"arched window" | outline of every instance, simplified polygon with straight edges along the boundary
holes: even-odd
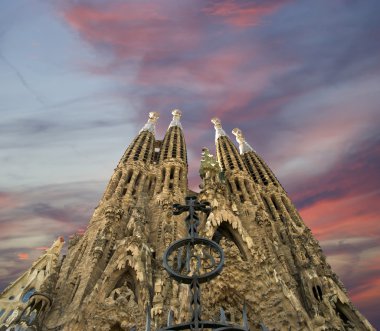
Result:
[[[235,183],[237,190],[237,191],[241,192],[240,182],[239,182],[238,178],[235,178]]]
[[[37,291],[33,288],[30,289],[26,292],[24,294],[21,299],[22,302],[25,303],[29,300],[29,298]]]
[[[218,243],[218,244],[223,240],[221,239],[225,239],[229,242],[232,243],[236,246],[240,253],[241,258],[244,260],[248,259],[247,258],[242,245],[241,241],[240,241],[238,236],[233,230],[230,224],[226,222],[222,222],[219,227],[218,227],[214,233],[212,240]]]

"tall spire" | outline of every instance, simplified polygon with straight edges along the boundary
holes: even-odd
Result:
[[[140,133],[143,131],[148,131],[154,134],[155,134],[155,125],[159,117],[159,113],[157,112],[151,112],[150,111],[149,116],[147,123],[144,126],[140,131]]]
[[[255,183],[259,184],[263,184],[266,186],[272,183],[276,186],[279,186],[279,183],[272,171],[251,146],[247,143],[243,134],[241,130],[236,128],[231,131],[236,137],[237,142],[239,143],[239,147],[240,153],[244,163],[250,174]]]
[[[173,118],[169,126],[169,128],[174,127],[172,126],[177,126],[183,129],[181,123],[180,124],[180,119],[182,115],[182,112],[178,109],[174,109],[172,112]]]
[[[215,141],[217,153],[217,158],[221,168],[224,171],[237,169],[241,171],[245,171],[243,162],[239,154],[237,149],[231,140],[223,129],[220,120],[217,118],[212,118],[211,121],[214,125],[215,129]]]
[[[216,129],[215,136],[215,142],[219,137],[223,136],[227,136],[227,135],[223,129],[221,125],[221,121],[217,118],[215,117],[211,119],[211,121],[214,125],[215,131]]]
[[[155,125],[160,115],[156,112],[150,112],[148,120],[133,141],[128,147],[124,155],[121,160],[122,164],[128,161],[139,161],[137,160],[150,163],[152,154],[154,152],[155,130]]]
[[[161,168],[161,171],[156,181],[161,184],[156,186],[156,192],[166,192],[164,193],[173,192],[179,190],[183,192],[183,193],[187,191],[187,157],[186,146],[181,123],[180,120],[182,114],[180,110],[174,109],[172,112],[173,118],[166,132],[160,148],[159,164]]]
[[[186,164],[187,162],[186,149],[185,142],[183,134],[182,127],[180,120],[182,113],[179,109],[174,109],[172,112],[173,118],[169,126],[162,143],[161,149],[160,160],[171,159],[182,159]]]
[[[243,154],[250,151],[254,151],[252,147],[247,143],[243,134],[241,130],[237,128],[233,128],[232,132],[236,137],[236,139],[239,145],[239,148],[240,154]]]

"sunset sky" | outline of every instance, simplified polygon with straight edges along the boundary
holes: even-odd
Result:
[[[83,231],[121,155],[145,122],[149,111],[160,111],[156,137],[162,139],[171,118],[171,109],[180,107],[188,151],[191,188],[197,189],[200,155],[203,145],[214,151],[214,130],[210,120],[214,115],[220,118],[226,133],[237,127],[242,129],[249,143],[264,158],[280,180],[321,245],[334,269],[342,279],[354,304],[376,327],[380,328],[380,125],[380,0],[333,0],[307,1],[275,0],[245,1],[223,0],[157,0],[153,1],[75,0],[13,0],[0,3],[0,290],[29,267],[35,258],[61,234],[67,239],[73,233]]]

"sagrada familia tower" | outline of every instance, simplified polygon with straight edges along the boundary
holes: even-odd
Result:
[[[31,288],[21,285],[11,297],[20,303],[0,317],[0,330],[63,330],[67,331],[170,330],[294,330],[375,330],[370,324],[353,306],[342,283],[327,262],[319,244],[303,221],[283,187],[265,162],[246,141],[241,130],[233,129],[239,148],[235,146],[217,118],[212,119],[215,129],[216,159],[207,148],[203,148],[200,169],[201,184],[199,193],[192,192],[187,185],[188,163],[185,139],[180,119],[181,112],[174,109],[172,120],[162,141],[155,138],[155,125],[159,114],[150,112],[148,121],[126,150],[115,170],[84,234],[77,234],[69,240],[67,256],[55,259],[46,276],[27,300],[21,300]],[[11,285],[1,296],[7,295],[15,288]]]

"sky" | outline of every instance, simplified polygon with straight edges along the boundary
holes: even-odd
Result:
[[[155,1],[79,0],[13,0],[0,3],[0,290],[29,267],[34,259],[61,234],[67,239],[74,233],[83,232],[123,152],[146,121],[149,111],[161,112],[156,131],[157,139],[162,139],[171,119],[171,110],[178,107],[183,113],[182,122],[188,149],[190,185],[195,190],[200,183],[198,173],[201,149],[204,145],[214,151],[214,130],[210,120],[214,115],[220,118],[226,133],[239,126],[248,141],[270,166],[298,208],[304,220],[320,243],[332,266],[344,283],[354,304],[379,329],[380,317],[377,312],[380,305],[380,144],[380,41],[380,2],[376,0],[323,0],[319,1],[265,0],[248,1],[230,0],[159,0]]]

